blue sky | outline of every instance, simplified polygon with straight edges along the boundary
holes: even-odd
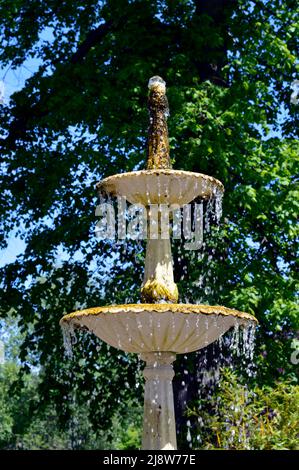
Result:
[[[8,66],[5,68],[0,69],[0,80],[4,85],[4,95],[3,100],[6,105],[9,102],[10,96],[15,92],[23,88],[25,81],[35,73],[41,61],[34,59],[30,59],[17,69],[13,70]],[[20,238],[15,236],[14,231],[10,235],[8,242],[8,247],[5,249],[0,251],[0,267],[12,262],[16,259],[16,256],[24,251],[26,245]]]

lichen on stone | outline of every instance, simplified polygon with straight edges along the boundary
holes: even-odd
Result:
[[[163,79],[158,76],[154,76],[149,81],[149,91],[148,106],[150,117],[150,123],[148,131],[147,154],[147,170],[158,169],[171,169],[172,167],[170,157],[168,133],[167,120],[169,113],[169,107],[166,92],[166,85]]]

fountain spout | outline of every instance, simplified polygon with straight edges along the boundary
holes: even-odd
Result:
[[[148,85],[149,91],[148,106],[150,117],[150,123],[148,133],[147,158],[147,170],[158,169],[171,169],[172,167],[170,160],[169,149],[168,129],[167,124],[167,118],[169,114],[168,100],[166,94],[166,83],[160,76],[154,76],[149,81]]]

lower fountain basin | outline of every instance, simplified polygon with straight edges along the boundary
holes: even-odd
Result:
[[[224,190],[222,183],[218,180],[210,176],[198,173],[179,170],[162,169],[158,170],[144,170],[118,174],[108,177],[101,181],[96,186],[99,192],[109,193],[113,196],[123,196],[132,204],[140,203],[144,205],[153,204],[175,204],[181,206],[190,202],[196,198],[200,197],[208,199],[214,196],[221,195]]]
[[[78,328],[88,330],[113,347],[132,353],[143,353],[155,351],[181,353],[186,353],[198,350],[213,342],[235,325],[246,326],[251,323],[257,323],[256,318],[250,314],[220,306],[215,306],[184,304],[127,304],[92,308],[71,313],[64,316],[59,322],[65,330]]]

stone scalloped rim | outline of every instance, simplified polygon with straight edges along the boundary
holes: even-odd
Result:
[[[162,313],[172,311],[173,313],[177,312],[187,314],[191,313],[209,315],[214,315],[233,316],[252,321],[258,324],[258,320],[253,315],[233,309],[221,306],[214,306],[191,304],[139,304],[124,304],[90,308],[77,311],[64,315],[60,321],[60,325],[70,321],[73,319],[77,319],[83,316],[96,316],[102,314],[124,313],[124,311],[129,311],[134,313],[151,312]]]
[[[137,177],[141,175],[156,175],[158,176],[162,174],[164,175],[179,176],[188,176],[194,178],[198,178],[210,181],[210,182],[215,184],[220,191],[224,192],[224,187],[222,183],[217,179],[211,176],[199,173],[182,170],[162,169],[158,169],[156,170],[141,170],[130,172],[126,172],[112,175],[98,182],[96,185],[97,190],[105,190],[105,186],[111,184],[116,180],[120,178],[127,177]]]

